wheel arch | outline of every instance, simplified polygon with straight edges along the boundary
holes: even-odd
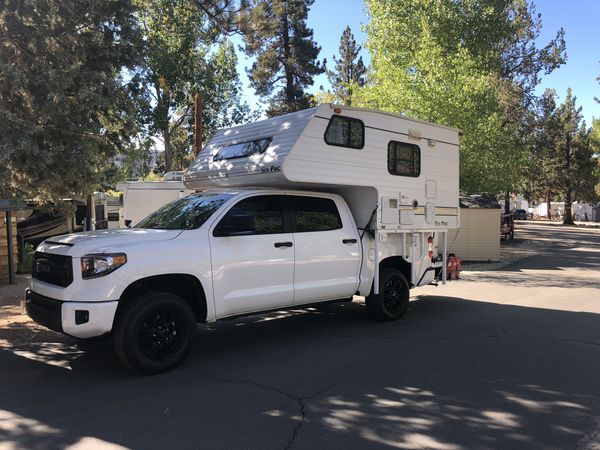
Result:
[[[412,279],[412,267],[411,263],[407,262],[402,256],[391,256],[380,261],[379,266],[380,271],[384,269],[391,268],[398,270],[402,273],[408,282],[410,287],[414,287],[414,283]]]
[[[197,322],[204,323],[207,321],[207,301],[205,291],[199,279],[194,275],[179,273],[173,274],[165,274],[149,276],[136,280],[127,287],[120,296],[117,311],[117,315],[133,299],[150,292],[167,292],[178,296],[184,299],[190,306],[194,312]]]

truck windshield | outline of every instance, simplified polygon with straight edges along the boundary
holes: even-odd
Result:
[[[235,195],[234,193],[202,193],[187,196],[169,203],[156,211],[137,224],[134,228],[177,230],[187,230],[199,228],[221,205]]]

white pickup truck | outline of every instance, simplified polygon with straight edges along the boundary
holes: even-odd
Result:
[[[379,248],[379,295],[372,294],[374,267],[374,240],[372,234],[358,228],[344,199],[334,194],[274,189],[209,192],[198,193],[173,201],[155,212],[131,229],[107,230],[58,236],[44,241],[35,252],[31,283],[26,295],[26,309],[30,317],[46,327],[79,338],[89,338],[111,333],[117,355],[129,367],[147,373],[164,372],[180,364],[189,353],[196,338],[197,324],[251,313],[339,300],[351,301],[354,295],[365,295],[367,310],[377,320],[394,320],[400,318],[407,308],[410,288],[423,280],[412,280],[411,267],[382,242]],[[427,282],[440,277],[442,260],[430,250],[421,256],[431,274]]]

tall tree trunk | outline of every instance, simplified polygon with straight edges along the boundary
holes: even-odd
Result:
[[[505,205],[504,210],[505,213],[509,213],[510,211],[510,193],[507,191],[505,194]]]
[[[565,213],[563,219],[563,224],[568,225],[572,225],[573,221],[571,208],[572,202],[572,197],[571,168],[571,148],[572,142],[571,137],[571,133],[567,130],[565,152],[564,154],[565,158],[565,165],[566,169],[564,175],[566,184],[565,189]],[[569,113],[569,124],[571,121],[571,116]]]
[[[549,190],[547,193],[546,199],[547,203],[547,219],[550,220],[551,220],[551,194]]]
[[[570,188],[566,190],[565,201],[565,212],[563,220],[563,224],[566,225],[573,225],[574,223],[572,215],[572,193]]]
[[[286,83],[285,90],[286,102],[289,109],[291,111],[295,110],[295,105],[292,67],[290,65],[291,49],[289,32],[288,9],[287,0],[285,3],[285,11],[282,20],[282,34],[283,44],[284,64],[284,68]]]
[[[164,149],[165,169],[165,173],[171,171],[172,165],[172,152],[171,137],[170,132],[167,124],[167,128],[162,130],[163,139],[164,143]]]

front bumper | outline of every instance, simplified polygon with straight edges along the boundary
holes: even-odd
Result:
[[[27,288],[26,293],[25,309],[28,315],[36,322],[52,330],[70,335],[79,338],[88,338],[102,335],[111,332],[118,304],[118,301],[91,302],[77,302],[57,300],[39,294]]]

